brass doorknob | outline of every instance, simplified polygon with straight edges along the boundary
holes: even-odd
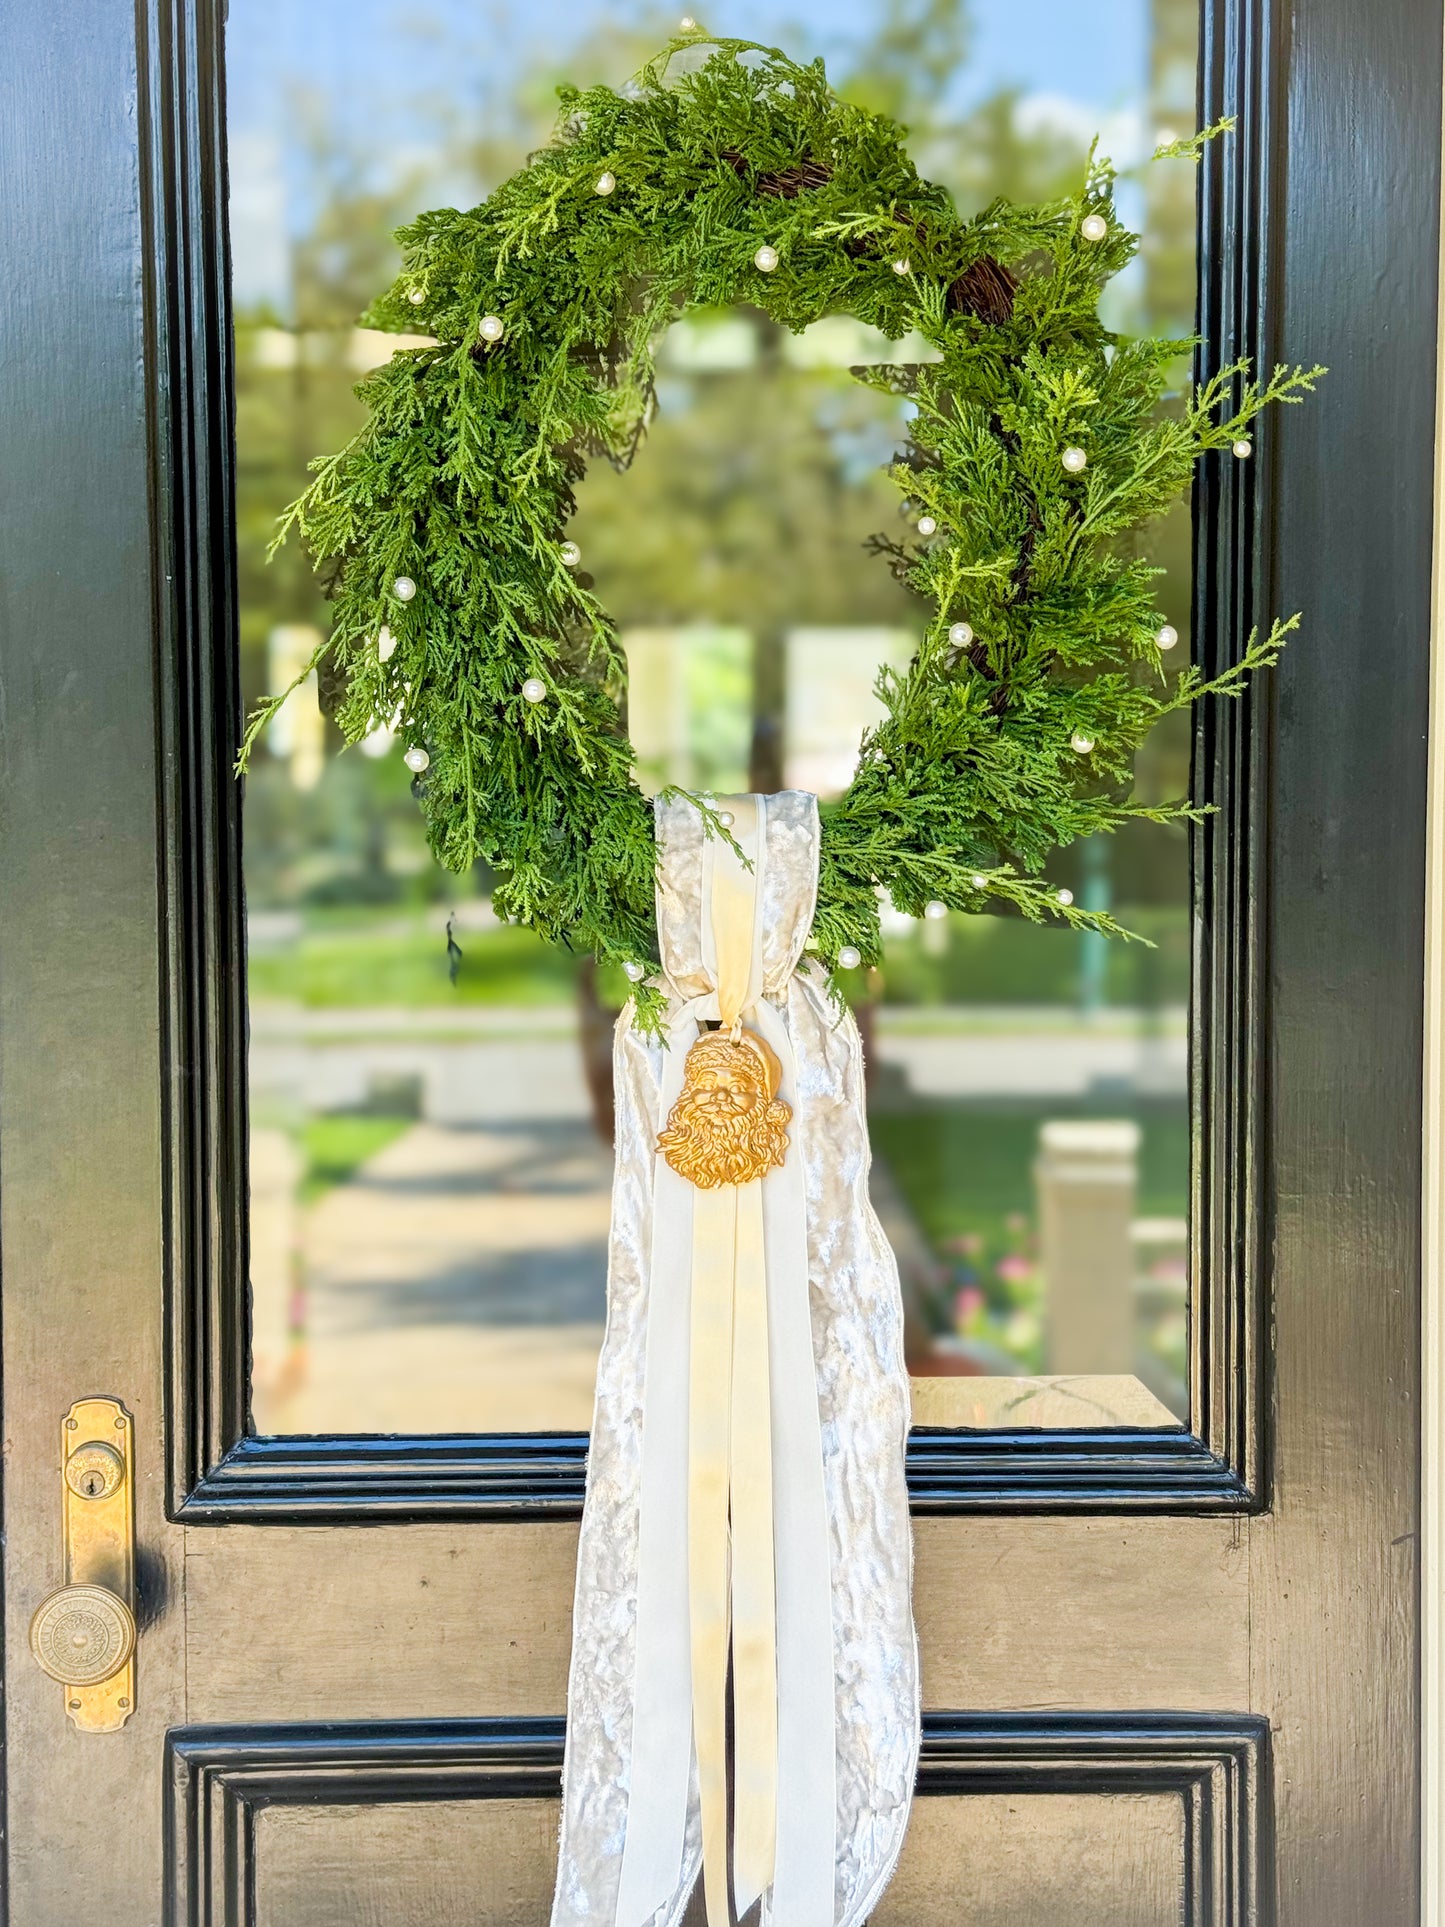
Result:
[[[31,1619],[29,1635],[32,1653],[42,1670],[55,1681],[71,1687],[94,1687],[114,1677],[124,1668],[135,1650],[136,1624],[128,1604],[102,1585],[67,1585],[47,1596]]]

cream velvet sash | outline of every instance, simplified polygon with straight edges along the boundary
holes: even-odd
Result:
[[[866,1198],[867,1154],[856,1029],[830,1005],[819,974],[795,974],[812,915],[818,855],[814,799],[791,791],[775,798],[728,798],[744,865],[684,801],[659,805],[659,922],[669,997],[667,1049],[644,1044],[623,1016],[617,1038],[618,1137],[609,1298],[579,1561],[561,1850],[553,1926],[667,1927],[679,1919],[702,1860],[710,1927],[727,1927],[729,1831],[737,1914],[762,1894],[764,1919],[790,1927],[843,1927],[862,1919],[886,1880],[901,1841],[917,1754],[917,1670],[909,1601],[910,1553],[902,1458],[907,1416],[896,1271]],[[698,1191],[655,1154],[655,1136],[680,1091],[686,1051],[708,1018],[757,1031],[782,1064],[780,1094],[793,1110],[786,1164],[750,1185]],[[733,1760],[729,1775],[726,1724],[729,1653],[733,1679]]]

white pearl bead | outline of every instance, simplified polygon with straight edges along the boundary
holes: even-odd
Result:
[[[857,968],[861,962],[861,953],[855,946],[845,945],[840,948],[837,957],[838,967],[845,970],[851,970]]]
[[[505,332],[505,325],[502,319],[496,315],[487,314],[479,322],[479,335],[483,340],[495,344],[503,339]]]
[[[1087,465],[1088,458],[1085,450],[1075,445],[1064,449],[1060,457],[1062,466],[1070,473],[1075,474],[1082,472]]]
[[[616,177],[609,171],[604,171],[598,178],[595,184],[594,191],[598,196],[610,196],[616,188]]]
[[[562,562],[569,568],[575,568],[581,561],[581,550],[579,545],[572,541],[565,541],[560,546],[559,552]]]
[[[911,271],[911,262],[906,258],[900,257],[892,262],[893,271],[900,277],[908,275]]]
[[[926,919],[936,921],[945,919],[948,914],[948,906],[940,900],[934,899],[926,903],[923,914]]]
[[[917,530],[920,536],[927,537],[935,533],[938,525],[936,519],[928,514],[919,518],[917,525]]]
[[[680,20],[679,24],[681,32],[694,32],[697,28],[697,22],[691,15],[685,15]]]
[[[735,820],[734,813],[728,810],[721,810],[716,812],[716,820],[723,828],[728,829],[733,827]]]
[[[1108,223],[1105,217],[1097,213],[1091,213],[1082,220],[1080,230],[1083,237],[1090,242],[1101,242],[1108,234]]]
[[[948,633],[950,643],[959,648],[967,647],[974,639],[974,632],[971,625],[965,621],[959,621],[950,626]]]
[[[1095,745],[1094,739],[1081,731],[1075,731],[1070,740],[1072,749],[1078,754],[1082,756],[1088,755],[1093,749]]]
[[[987,880],[983,875],[975,874],[971,878],[971,884],[974,889],[982,891],[987,888]]]
[[[412,305],[421,305],[425,298],[425,291],[419,288],[415,288],[409,292],[408,299]]]
[[[380,661],[385,662],[389,660],[396,647],[396,639],[387,625],[382,625],[379,630],[377,640],[378,654]]]
[[[1066,888],[1060,888],[1056,894],[1056,900],[1063,907],[1070,907],[1074,900],[1072,892]]]
[[[1179,639],[1178,631],[1173,625],[1166,623],[1157,631],[1155,639],[1157,647],[1162,651],[1167,651],[1175,647]]]
[[[763,245],[756,252],[753,258],[754,264],[759,271],[766,273],[772,273],[779,264],[779,256],[776,250],[768,245]]]
[[[403,760],[408,768],[418,774],[426,770],[429,765],[430,758],[426,749],[420,746],[412,746],[405,751]]]
[[[406,576],[400,576],[394,580],[393,591],[397,599],[405,603],[411,601],[416,595],[416,585],[414,580]]]
[[[524,681],[521,691],[524,698],[531,703],[540,703],[547,697],[547,685],[540,678],[532,677]]]
[[[643,964],[634,960],[629,960],[623,964],[624,974],[634,983],[641,981],[647,973],[647,967]]]
[[[1239,459],[1247,459],[1251,457],[1253,452],[1252,441],[1247,438],[1238,438],[1232,444],[1232,454]]]

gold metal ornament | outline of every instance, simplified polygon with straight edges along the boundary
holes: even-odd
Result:
[[[743,1030],[733,1034],[721,1030],[703,1033],[691,1047],[685,1061],[683,1086],[657,1144],[670,1168],[702,1189],[747,1184],[786,1160],[791,1107],[776,1096],[782,1071],[776,1055],[760,1037]]]

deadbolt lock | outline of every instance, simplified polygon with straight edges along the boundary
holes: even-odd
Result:
[[[63,1687],[67,1715],[78,1729],[91,1732],[114,1732],[124,1725],[135,1705],[135,1598],[133,1428],[129,1415],[116,1400],[97,1398],[77,1401],[66,1415],[61,1427],[63,1584],[40,1603],[29,1626],[31,1651],[42,1670]]]
[[[121,1453],[107,1442],[93,1440],[79,1446],[70,1454],[65,1463],[65,1478],[67,1486],[79,1497],[92,1500],[108,1498],[118,1491],[125,1477],[125,1460]]]

